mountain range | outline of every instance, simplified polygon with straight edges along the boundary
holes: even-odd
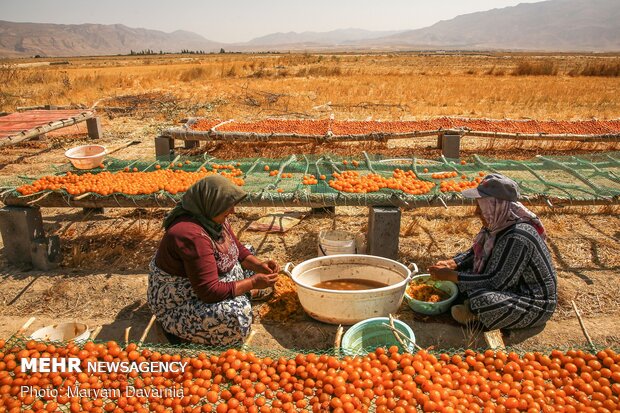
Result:
[[[441,21],[427,28],[409,31],[383,39],[383,44],[411,44],[438,47],[477,49],[543,50],[560,51],[620,51],[620,0],[553,0],[536,3],[523,3],[516,6],[462,15],[447,21]]]
[[[273,33],[241,43],[225,43],[209,40],[195,33],[179,30],[169,33],[141,28],[132,28],[118,24],[112,25],[90,24],[68,25],[44,23],[23,23],[0,21],[0,57],[110,55],[151,50],[155,52],[179,52],[183,50],[211,52],[228,51],[244,51],[361,50],[412,50],[435,49],[460,50],[492,50],[616,52],[620,50],[620,0],[549,0],[536,3],[523,3],[516,6],[461,15],[425,28],[405,31],[372,31],[360,29],[342,29],[325,32],[303,32]]]
[[[72,56],[128,54],[132,51],[140,51],[149,49],[157,52],[161,51],[202,50],[219,50],[219,43],[212,42],[193,32],[179,30],[171,33],[140,28],[132,28],[119,24],[111,25],[91,24],[69,25],[38,23],[20,23],[0,21],[0,56]]]
[[[295,32],[281,33],[275,33],[252,39],[244,45],[263,46],[286,45],[304,44],[331,45],[335,46],[378,39],[401,33],[403,31],[372,31],[352,28],[350,29],[341,29],[325,32],[305,32],[299,33]]]

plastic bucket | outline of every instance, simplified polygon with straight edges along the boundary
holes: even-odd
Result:
[[[31,338],[44,341],[85,341],[90,337],[90,332],[86,324],[77,322],[68,322],[44,327],[37,330],[31,334]]]
[[[330,230],[328,231],[320,231],[318,242],[318,256],[324,256],[344,254],[356,254],[356,241],[354,236],[350,233],[345,231]]]
[[[427,315],[436,315],[441,314],[449,310],[452,304],[458,296],[458,288],[456,284],[450,281],[433,281],[433,285],[437,288],[445,292],[449,295],[449,298],[435,303],[416,300],[410,296],[405,291],[405,297],[410,308],[415,312]],[[412,278],[411,282],[423,280],[430,278],[430,274],[420,274]]]
[[[407,349],[403,349],[389,326],[389,319],[386,317],[378,317],[364,320],[352,326],[343,336],[341,344],[344,353],[351,356],[358,355],[364,355],[378,347],[389,347],[394,345],[398,346],[400,351],[412,352],[414,350],[415,336],[413,331],[408,325],[403,322],[398,320],[394,320],[394,326],[410,340],[407,340],[401,337],[402,341],[408,346]]]

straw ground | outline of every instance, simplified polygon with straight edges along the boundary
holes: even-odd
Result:
[[[159,131],[191,116],[256,119],[270,116],[324,118],[333,112],[338,119],[409,119],[443,115],[500,118],[572,119],[596,117],[607,120],[620,117],[617,77],[598,71],[599,76],[586,75],[587,65],[618,65],[618,56],[440,55],[240,55],[86,58],[69,60],[67,65],[16,67],[26,62],[5,62],[0,110],[13,111],[15,107],[43,104],[79,104],[99,107],[105,136],[100,142],[111,148],[136,139],[142,142],[114,155],[124,159],[150,158],[154,152],[153,139]],[[42,209],[46,233],[61,236],[64,258],[59,270],[38,272],[9,266],[1,256],[0,337],[13,333],[31,314],[39,317],[34,327],[63,320],[80,319],[92,325],[105,325],[100,338],[121,340],[124,327],[134,324],[136,337],[151,315],[146,305],[147,265],[161,237],[161,220],[166,210],[110,209],[103,215],[83,215],[80,209]],[[549,244],[559,273],[559,309],[543,331],[532,337],[516,335],[509,340],[530,349],[564,345],[581,345],[584,341],[569,301],[575,300],[596,342],[619,346],[618,302],[620,259],[620,221],[617,207],[562,208],[536,208],[550,232]],[[400,237],[401,261],[415,261],[422,268],[468,247],[479,226],[471,208],[423,208],[403,213]],[[263,257],[271,257],[281,262],[299,262],[315,256],[318,230],[330,227],[363,233],[368,225],[365,208],[338,208],[336,215],[309,216],[285,235],[265,234],[246,231],[251,221],[273,210],[242,208],[232,222],[242,241],[252,243]],[[257,307],[256,344],[280,347],[324,347],[332,341],[336,328],[312,322],[300,308],[289,283],[283,278],[275,300]],[[72,127],[39,140],[4,149],[0,155],[0,180],[7,183],[19,175],[32,176],[53,172],[53,166],[64,163],[63,149],[86,142],[81,127]],[[328,152],[358,156],[362,151],[400,156],[438,157],[433,137],[397,145],[378,143],[330,146],[304,145],[292,146],[212,144],[199,149],[224,158]],[[571,154],[619,149],[617,144],[531,143],[465,138],[464,153],[520,159],[540,154]],[[415,315],[404,305],[399,316],[412,323],[422,346],[458,347],[470,343],[448,317],[430,318]],[[553,73],[541,75],[538,69],[518,69],[523,61],[555,65]]]

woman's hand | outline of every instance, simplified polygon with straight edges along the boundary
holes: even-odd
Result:
[[[452,270],[456,270],[457,266],[457,262],[453,259],[449,259],[447,260],[438,261],[434,266],[434,267],[443,268],[447,268]]]
[[[280,271],[279,265],[274,260],[261,261],[253,255],[248,255],[241,263],[242,267],[255,273],[255,275],[243,280],[237,281],[235,284],[235,291],[236,297],[253,289],[262,289],[274,286]]]
[[[275,273],[270,273],[266,274],[258,273],[252,277],[251,276],[252,282],[252,289],[262,289],[266,288],[271,287],[276,283],[278,276],[278,272],[273,272]]]
[[[274,261],[273,260],[269,260],[265,262],[262,262],[260,265],[264,271],[260,272],[271,274],[272,273],[276,273],[276,274],[280,272],[280,268],[278,264]]]
[[[274,286],[276,282],[278,277],[278,273],[261,273],[257,272],[256,274],[248,278],[241,280],[235,282],[235,286],[234,291],[235,296],[239,296],[251,291],[255,289],[262,289]]]
[[[428,268],[432,279],[446,281],[458,282],[458,273],[454,270],[446,267],[432,266]]]
[[[260,261],[259,259],[252,255],[248,255],[241,263],[243,268],[257,273],[266,274],[279,273],[280,269],[279,265],[273,260],[268,260],[264,262]]]

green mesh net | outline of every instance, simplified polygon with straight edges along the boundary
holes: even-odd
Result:
[[[342,359],[347,357],[356,356],[342,346],[338,347],[333,346],[326,348],[274,348],[249,344],[244,344],[225,346],[210,346],[202,344],[186,342],[182,343],[142,342],[130,340],[123,344],[119,340],[118,344],[123,347],[133,344],[141,348],[162,353],[178,353],[184,356],[191,357],[201,353],[209,355],[218,355],[229,350],[244,351],[262,358],[268,357],[273,358],[293,358],[299,354],[305,355],[312,354],[333,356]],[[389,338],[384,345],[373,345],[355,349],[360,357],[373,352],[378,348],[388,349],[392,346],[397,347],[399,353],[409,353],[414,354],[421,350],[437,356],[441,354],[455,355],[473,351],[478,352],[488,351],[487,347],[468,348],[464,347],[452,347],[448,348],[431,346],[426,348],[422,348],[410,342],[406,343],[407,351],[403,351],[403,345]],[[536,352],[544,354],[548,354],[554,350],[564,352],[573,350],[580,351],[590,354],[595,354],[599,351],[609,349],[620,352],[620,347],[595,342],[591,346],[586,344],[582,345],[548,346],[540,345],[533,349],[527,346],[509,346],[495,351],[510,352],[520,355]],[[82,348],[89,342],[106,345],[109,341],[98,339],[92,339],[77,341],[67,341],[34,339],[28,336],[15,334],[6,340],[5,349],[25,349],[29,343],[38,343],[46,345],[65,346],[69,344]]]
[[[279,159],[253,158],[223,160],[205,156],[182,158],[178,157],[172,160],[132,160],[106,159],[103,168],[86,171],[74,170],[69,163],[49,170],[49,174],[64,175],[69,171],[76,174],[127,171],[146,172],[154,171],[158,168],[195,172],[205,168],[210,171],[215,167],[228,166],[242,170],[243,188],[251,195],[244,201],[246,205],[332,206],[398,205],[404,201],[423,206],[427,203],[460,204],[468,202],[455,190],[441,191],[442,174],[455,174],[448,180],[471,182],[486,173],[501,173],[514,179],[520,185],[525,201],[539,198],[566,201],[616,202],[620,193],[620,153],[610,153],[575,156],[541,156],[525,161],[498,159],[476,156],[464,161],[443,158],[435,159],[406,158],[391,159],[384,156],[363,154],[356,159],[325,155],[295,155]],[[406,194],[400,190],[384,188],[377,191],[362,193],[343,192],[330,187],[329,182],[334,173],[339,174],[345,171],[354,171],[362,176],[372,173],[389,179],[396,168],[407,171],[413,171],[419,180],[435,184],[428,193],[417,195]],[[2,197],[19,198],[21,194],[15,190],[19,185],[33,182],[37,177],[9,177],[3,182]],[[181,194],[172,195],[163,190],[154,194],[132,195],[116,193],[112,197],[123,197],[138,201],[142,199],[165,199],[171,201],[177,200]],[[303,178],[311,175],[316,178],[317,184],[304,185]],[[69,194],[61,189],[56,192],[69,199]],[[30,199],[46,193],[42,192],[30,195]],[[102,196],[90,193],[89,197],[97,199]]]
[[[453,349],[441,352],[421,350],[411,355],[387,349],[373,350],[367,356],[343,357],[339,351],[325,352],[268,351],[246,347],[240,349],[206,348],[195,345],[174,346],[133,343],[120,347],[114,344],[99,342],[63,343],[36,342],[25,337],[12,337],[1,350],[6,362],[2,367],[3,392],[0,407],[8,411],[103,411],[126,412],[139,411],[222,412],[321,411],[325,412],[356,411],[383,412],[396,410],[399,405],[403,411],[440,411],[445,407],[497,411],[499,405],[506,408],[522,399],[529,401],[523,409],[531,407],[574,405],[576,409],[595,405],[601,392],[617,407],[617,398],[611,397],[617,386],[615,372],[619,364],[617,354],[613,349],[563,350],[528,352]],[[188,363],[181,373],[103,373],[86,370],[88,361],[121,361],[143,362],[167,360]],[[57,358],[81,358],[80,366],[87,372],[55,374],[22,372],[17,363],[21,357],[31,359],[51,356],[50,352]],[[598,385],[595,391],[590,391],[576,382],[576,378]],[[48,392],[49,396],[28,397],[28,388]],[[67,395],[68,388],[83,390],[82,397]],[[91,389],[104,389],[108,391],[96,393]],[[554,397],[559,391],[564,393],[560,399]]]

